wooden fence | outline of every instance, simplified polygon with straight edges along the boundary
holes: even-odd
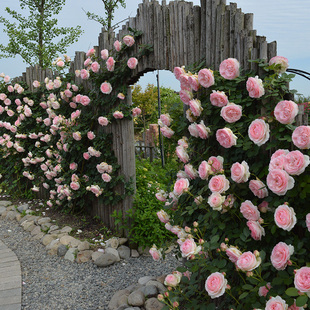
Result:
[[[142,31],[143,34],[125,57],[130,57],[138,53],[139,45],[147,44],[153,46],[155,52],[143,57],[127,82],[128,86],[137,82],[142,75],[149,71],[160,70],[173,70],[175,66],[189,65],[203,61],[212,69],[217,70],[222,60],[231,57],[237,58],[243,68],[258,71],[256,63],[249,63],[247,60],[261,58],[266,60],[276,55],[276,42],[267,43],[265,36],[258,36],[253,28],[253,13],[245,14],[238,8],[236,3],[231,3],[227,5],[225,0],[201,0],[201,6],[197,6],[190,2],[180,1],[172,1],[168,4],[163,0],[161,5],[158,1],[143,0],[139,5],[136,16],[132,18],[124,25],[118,33],[111,36],[104,30],[99,34],[98,46],[94,46],[98,56],[102,48],[111,50],[116,39],[121,40],[123,36],[129,33],[129,27]],[[126,180],[135,179],[135,154],[133,121],[123,120],[120,122],[113,122],[106,130],[113,133],[113,148],[121,168],[121,173],[125,175]],[[114,228],[114,223],[111,213],[115,210],[125,211],[132,207],[133,197],[127,197],[122,203],[113,207],[100,204],[96,201],[93,201],[92,213],[100,216],[107,226]],[[32,81],[37,80],[42,82],[47,77],[51,78],[54,73],[50,70],[43,70],[36,66],[27,70],[17,81],[25,81],[33,90]],[[70,68],[70,73],[82,69],[86,57],[85,52],[76,52]],[[87,81],[75,77],[75,84],[83,84],[86,88],[90,87]],[[131,91],[129,86],[128,88],[127,104],[131,104]]]

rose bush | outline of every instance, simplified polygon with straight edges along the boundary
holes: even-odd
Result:
[[[231,58],[222,62],[218,71],[205,68],[190,68],[190,73],[184,67],[176,69],[177,77],[189,100],[186,115],[188,125],[186,148],[179,143],[177,154],[184,168],[177,173],[174,188],[170,187],[166,193],[167,199],[162,209],[169,213],[169,221],[161,224],[175,235],[178,249],[177,253],[184,263],[177,271],[184,273],[181,281],[160,299],[169,306],[176,301],[179,309],[289,309],[305,306],[310,295],[309,266],[310,261],[307,254],[310,250],[308,197],[310,193],[309,158],[310,139],[309,126],[296,123],[297,110],[286,84],[295,76],[285,73],[288,64],[283,57],[276,57],[268,63],[258,60],[259,76],[253,72],[244,72],[236,59]],[[189,91],[186,77],[197,74],[201,88]],[[209,129],[207,136],[200,136],[196,125],[202,123]],[[199,106],[189,105],[199,100]]]

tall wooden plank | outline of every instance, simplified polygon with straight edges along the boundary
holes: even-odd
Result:
[[[253,37],[251,36],[246,36],[245,43],[244,55],[245,61],[245,67],[244,65],[245,70],[250,70],[251,68],[251,63],[248,61],[251,59],[251,55],[253,47]]]
[[[219,6],[220,2],[220,0],[212,0],[212,4],[211,5],[212,9],[211,16],[211,32],[212,30],[211,39],[211,52],[212,50],[211,57],[211,63],[216,66],[216,62],[215,59],[217,58],[217,54],[216,47],[217,43],[216,41],[220,39],[220,33],[218,34],[215,32],[218,30],[220,31],[220,28],[217,28],[217,7]]]
[[[244,27],[244,13],[241,12],[241,9],[237,9],[236,11],[235,18],[235,25],[234,38],[234,42],[235,48],[233,56],[234,57],[240,61],[242,62],[241,56],[242,57],[241,53],[242,45],[241,32]]]
[[[194,25],[193,31],[194,45],[194,63],[200,61],[201,59],[200,53],[201,49],[201,8],[198,6],[194,6],[193,11],[193,27]]]
[[[235,3],[230,3],[230,40],[230,44],[229,55],[230,57],[234,57],[235,43],[235,39],[234,41],[235,35],[235,17],[237,9],[237,4]]]
[[[229,58],[230,54],[230,43],[231,39],[230,24],[230,17],[231,15],[230,10],[230,6],[226,6],[224,14],[223,34],[223,46],[221,56],[221,61],[225,60],[225,59]]]
[[[212,56],[212,32],[212,0],[206,0],[206,30],[205,34],[206,38],[206,63],[208,67],[212,67],[212,62],[211,64]]]
[[[221,60],[223,51],[223,47],[225,43],[224,40],[224,23],[225,5],[220,3],[217,7],[216,16],[216,33],[215,48],[215,52],[214,67],[217,68],[219,67]]]
[[[171,43],[170,39],[171,35],[170,30],[170,24],[169,9],[165,2],[162,7],[163,13],[163,36],[164,48],[163,46],[164,54],[164,63],[163,67],[167,69],[167,70],[171,70],[172,66],[171,65]]]
[[[205,36],[206,30],[206,1],[208,0],[200,0],[201,10],[201,15],[200,22],[201,20],[200,35],[200,52],[199,59],[206,59],[206,34]]]
[[[244,29],[249,30],[247,31],[253,30],[253,21],[254,17],[253,13],[248,13],[244,15]]]
[[[275,41],[272,42],[267,44],[267,57],[268,61],[273,57],[277,55],[277,42]]]

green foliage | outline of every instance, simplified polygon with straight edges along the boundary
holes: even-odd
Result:
[[[151,163],[146,159],[136,159],[136,171],[137,175],[136,186],[136,191],[134,201],[134,209],[129,214],[133,223],[130,231],[130,239],[134,242],[143,247],[150,247],[155,243],[159,245],[168,244],[171,239],[171,236],[164,227],[163,223],[159,222],[156,213],[162,209],[162,203],[154,195],[161,189],[166,190],[172,186],[175,173],[177,169],[177,163],[172,161],[162,168],[160,160],[156,159]]]
[[[20,0],[20,7],[24,10],[29,10],[29,16],[25,17],[8,7],[4,10],[17,22],[11,22],[4,17],[0,17],[0,21],[5,27],[4,32],[9,38],[9,42],[7,46],[0,44],[0,57],[14,57],[19,54],[24,61],[30,65],[39,64],[42,68],[51,67],[53,58],[54,59],[61,53],[65,53],[68,46],[77,41],[79,37],[83,32],[80,26],[75,27],[56,27],[58,22],[57,18],[53,18],[53,16],[59,14],[66,0]],[[58,42],[54,42],[56,38],[60,38]]]

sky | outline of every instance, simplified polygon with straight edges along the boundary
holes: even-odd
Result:
[[[254,28],[259,36],[266,36],[268,42],[277,41],[278,51],[278,55],[283,56],[288,58],[290,68],[299,69],[310,73],[310,0],[236,0],[237,5],[245,13],[254,13]],[[101,30],[101,25],[96,22],[88,20],[83,10],[94,12],[99,15],[104,15],[104,8],[101,0],[66,0],[66,4],[61,12],[58,16],[59,21],[58,26],[72,26],[81,25],[84,30],[84,34],[80,37],[79,41],[68,48],[68,55],[73,59],[75,51],[86,51],[98,43],[98,36]],[[4,59],[0,59],[0,71],[12,77],[21,75],[25,70],[27,66],[18,55],[16,58]],[[128,17],[134,17],[137,11],[138,5],[143,0],[127,0],[125,9],[121,7],[115,12],[114,24]],[[304,78],[296,76],[290,87],[306,97],[310,96],[310,81]],[[0,0],[0,15],[7,18],[10,16],[4,11],[5,7],[9,7],[23,14],[27,14],[25,10],[20,10],[18,0]],[[179,85],[170,72],[160,72],[160,85],[178,90]],[[156,84],[156,73],[150,72],[140,79],[139,83],[144,87],[149,83]],[[4,44],[7,42],[7,38],[3,31],[2,25],[0,25],[0,42]],[[193,0],[194,5],[200,5],[200,0]]]

